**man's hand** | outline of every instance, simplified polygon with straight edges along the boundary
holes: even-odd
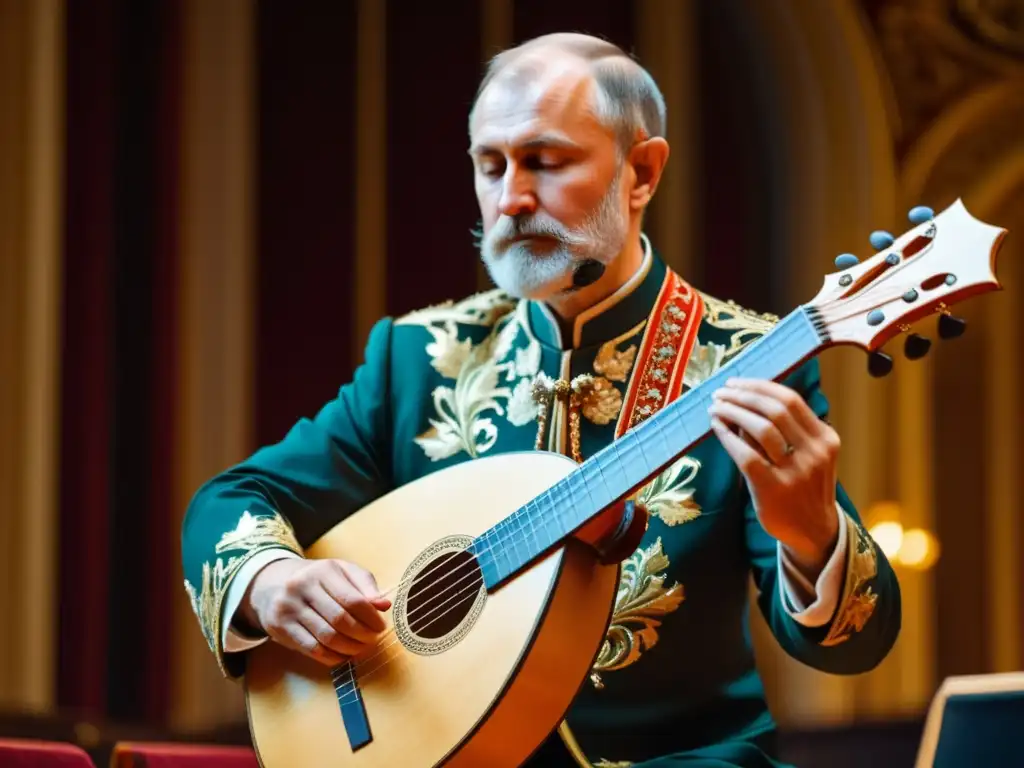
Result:
[[[799,568],[813,578],[821,571],[834,548],[839,532],[835,493],[840,440],[834,429],[816,416],[801,396],[786,386],[765,380],[731,379],[714,394],[715,401],[710,409],[712,427],[723,447],[735,462],[746,479],[756,513],[764,529],[781,543]],[[737,435],[730,427],[738,428],[743,436]]]
[[[241,605],[242,614],[249,623],[260,628],[273,640],[328,666],[335,666],[371,648],[386,626],[380,612],[390,608],[390,601],[382,597],[372,575],[354,564],[338,560],[306,560],[289,558],[273,561],[260,570],[251,582]]]

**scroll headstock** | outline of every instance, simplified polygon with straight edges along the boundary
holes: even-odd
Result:
[[[853,344],[873,353],[870,368],[874,375],[883,375],[891,365],[891,359],[876,350],[897,334],[909,331],[911,324],[930,314],[939,314],[939,336],[950,339],[963,333],[964,323],[950,314],[950,308],[972,296],[1002,288],[994,271],[996,256],[1007,230],[983,222],[972,216],[959,199],[936,216],[928,208],[915,208],[909,216],[915,226],[894,239],[877,232],[871,243],[879,252],[861,263],[849,253],[838,257],[836,263],[840,270],[826,276],[823,287],[807,306],[814,309],[832,344]],[[922,357],[928,350],[931,341],[915,334],[908,337],[905,348],[906,354],[911,359]]]

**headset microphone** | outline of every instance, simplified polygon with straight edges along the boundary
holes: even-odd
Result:
[[[605,265],[594,259],[589,259],[579,263],[575,269],[573,275],[573,287],[577,289],[591,285],[601,278],[605,270]]]

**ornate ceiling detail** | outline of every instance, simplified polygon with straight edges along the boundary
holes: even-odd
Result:
[[[1019,0],[955,0],[955,13],[957,21],[962,28],[982,45],[1019,57],[1024,58],[1024,4]]]
[[[896,138],[901,151],[914,142],[942,112],[977,89],[986,88],[1006,78],[1024,78],[1024,5],[1018,0],[897,0],[883,4],[872,17],[881,52],[889,72],[900,117],[899,134]]]

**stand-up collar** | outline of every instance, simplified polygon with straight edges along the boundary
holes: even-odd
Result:
[[[531,330],[537,339],[543,344],[561,349],[580,348],[602,343],[622,335],[644,321],[648,316],[656,300],[666,274],[666,266],[653,250],[647,237],[641,234],[644,251],[644,256],[640,267],[630,279],[614,293],[576,317],[572,325],[571,337],[564,338],[558,321],[552,310],[542,302],[532,300],[527,302],[527,313]]]

